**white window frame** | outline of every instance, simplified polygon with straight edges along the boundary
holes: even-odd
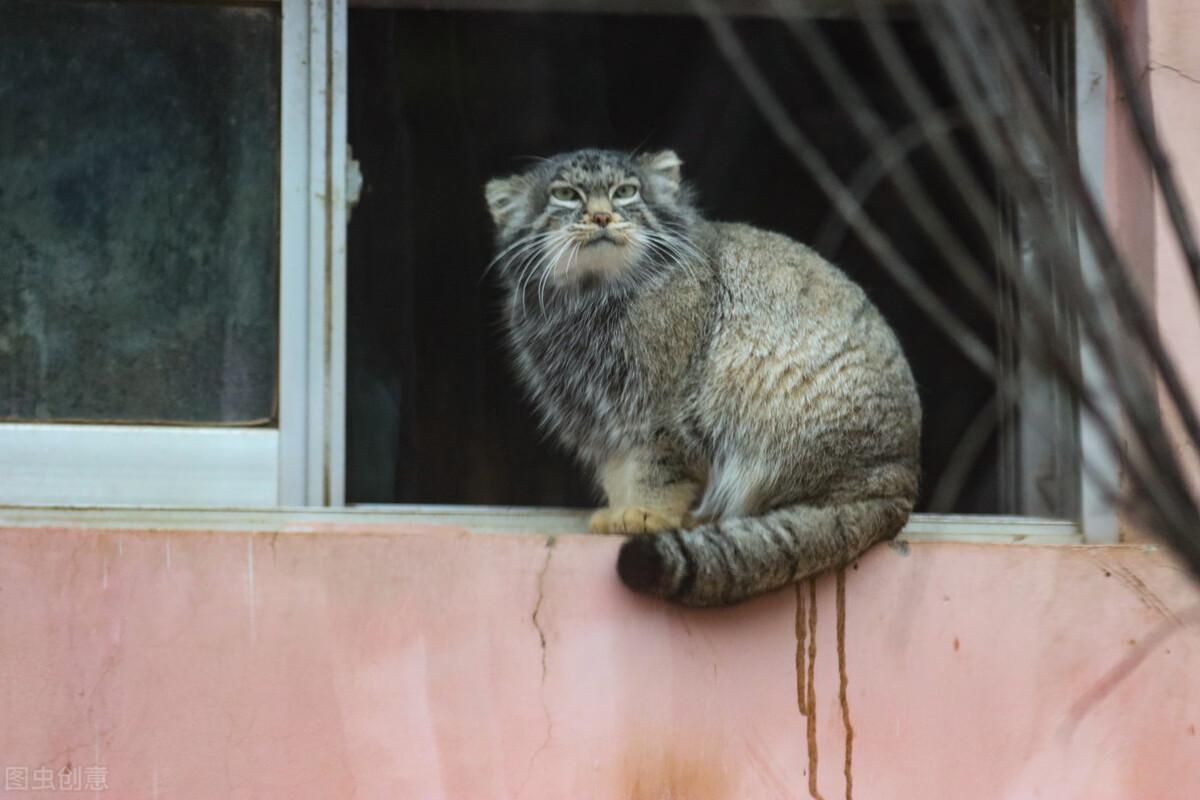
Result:
[[[1076,145],[1082,175],[1099,209],[1105,209],[1104,174],[1106,140],[1108,69],[1106,50],[1089,1],[1075,0],[1075,97]],[[1080,469],[1080,530],[1085,541],[1092,543],[1114,543],[1120,541],[1120,524],[1116,503],[1103,487],[1120,487],[1120,455],[1111,449],[1099,427],[1084,414],[1080,413],[1078,434],[1080,465],[1087,464],[1088,470]],[[1117,397],[1093,348],[1080,336],[1080,366],[1084,384],[1095,388],[1097,407],[1110,419],[1119,419]],[[1084,280],[1100,297],[1106,293],[1095,254],[1081,226],[1079,235],[1081,272]]]
[[[582,514],[564,510],[445,506],[358,506],[344,510],[347,167],[347,36],[349,7],[422,5],[394,0],[211,0],[231,5],[273,5],[281,8],[280,294],[279,413],[276,428],[0,423],[0,515],[0,525],[71,519],[80,524],[183,527],[293,526],[314,522],[417,522],[459,525],[480,531],[559,532],[586,528]],[[1053,520],[1028,517],[916,514],[906,529],[905,538],[982,541],[1109,542],[1119,538],[1115,505],[1097,486],[1117,484],[1119,462],[1085,418],[1078,429],[1081,457],[1093,467],[1091,476],[1080,475],[1083,512],[1079,520]],[[1098,200],[1102,200],[1107,68],[1103,45],[1090,19],[1086,0],[1075,0],[1075,72],[1077,137],[1083,171]],[[462,8],[525,7],[514,0],[456,0]],[[1085,376],[1097,380],[1102,372],[1085,349],[1080,353]],[[68,510],[67,506],[131,506],[140,510]],[[1083,253],[1084,276],[1096,276],[1094,256]],[[308,507],[305,511],[271,510],[280,507]],[[645,10],[636,2],[621,10]],[[661,8],[687,5],[667,0]]]
[[[345,0],[282,0],[282,102],[280,323],[278,485],[275,504],[287,506],[339,506],[344,505],[346,296],[347,42],[348,8]]]
[[[339,505],[343,502],[345,333],[346,0],[252,0],[224,5],[280,6],[281,29],[278,419],[275,427],[260,427],[46,423],[0,423],[0,504],[219,506]]]

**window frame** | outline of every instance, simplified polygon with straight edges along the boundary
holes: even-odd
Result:
[[[1076,150],[1083,178],[1094,199],[1097,208],[1106,209],[1104,172],[1106,145],[1108,78],[1107,52],[1091,4],[1085,0],[1074,0],[1075,45],[1074,84]],[[1116,502],[1105,488],[1121,486],[1120,455],[1112,450],[1099,426],[1082,412],[1078,417],[1080,507],[1078,523],[1084,540],[1091,543],[1115,543],[1121,540],[1120,522]],[[1119,419],[1117,396],[1093,347],[1080,335],[1080,369],[1085,386],[1101,387],[1095,393],[1097,407],[1111,419]],[[1109,297],[1095,253],[1080,222],[1078,230],[1080,269],[1085,283],[1100,297]]]
[[[348,10],[346,0],[282,0],[283,32],[281,82],[282,132],[280,233],[281,237],[278,492],[276,506],[340,506],[344,504],[345,418],[347,159],[347,38]]]
[[[1019,386],[1056,406],[1036,420],[1015,423],[1006,434],[1016,442],[1011,468],[1019,474],[1010,491],[1032,494],[1033,467],[1049,448],[1056,457],[1053,478],[1058,491],[1074,494],[1080,511],[1071,519],[1037,516],[1037,512],[991,516],[924,513],[914,515],[906,531],[921,537],[997,541],[1083,541],[1108,544],[1120,540],[1116,505],[1103,487],[1119,487],[1119,457],[1110,450],[1096,426],[1075,408],[1063,414],[1065,388],[1018,356],[1011,368]],[[1086,181],[1103,209],[1104,140],[1106,120],[1107,68],[1106,53],[1088,1],[1074,0],[1071,22],[1055,30],[1053,35],[1072,35],[1074,59],[1050,65],[1056,82],[1070,91],[1072,106],[1060,108],[1063,118],[1074,124],[1077,152]],[[594,12],[608,7],[615,13],[687,14],[693,10],[688,0],[659,0],[643,4],[596,0],[574,3],[564,0],[442,0],[437,7],[468,11],[508,11],[519,13],[549,6],[556,11]],[[479,508],[481,513],[501,513],[488,507],[426,506],[400,504],[384,505],[354,505],[378,513],[389,508],[397,518],[428,522],[441,516],[458,519],[460,508]],[[1080,336],[1079,360],[1085,381],[1094,386],[1103,381],[1103,370]],[[1080,268],[1085,280],[1099,292],[1101,284],[1098,267],[1081,234]],[[424,0],[351,0],[350,7],[375,8],[426,8]],[[736,13],[743,16],[773,15],[772,3],[739,3]],[[526,528],[542,529],[535,510],[508,509],[503,512],[520,514]],[[820,0],[811,5],[812,14],[835,12],[839,0]],[[541,522],[553,525],[564,520],[558,511],[546,509]],[[1116,402],[1112,391],[1100,392],[1110,405]],[[1059,322],[1070,329],[1077,321],[1064,316]],[[463,520],[476,518],[474,511]]]
[[[0,504],[213,505],[269,506],[288,505],[339,505],[343,502],[344,426],[332,422],[344,417],[342,387],[345,373],[345,189],[346,151],[329,143],[345,142],[346,0],[211,0],[216,5],[280,8],[281,54],[280,86],[278,416],[273,426],[84,424],[65,422],[0,422]]]
[[[175,509],[125,514],[118,509],[93,512],[88,516],[134,524],[173,521],[173,527],[263,518],[272,526],[309,518],[350,522],[409,522],[455,524],[481,531],[559,532],[586,527],[580,513],[554,509],[400,505],[345,507],[346,226],[356,167],[347,150],[347,34],[350,7],[422,6],[426,3],[396,0],[206,0],[222,4],[281,8],[279,300],[279,407],[276,427],[85,425],[65,423],[0,423],[0,473],[10,477],[0,485],[0,522],[69,513],[44,506],[155,506]],[[1079,463],[1088,462],[1091,474],[1078,474],[1081,512],[1076,521],[1018,516],[916,514],[906,529],[906,538],[980,541],[1111,542],[1120,539],[1115,504],[1099,487],[1118,484],[1119,460],[1086,417],[1078,414]],[[1089,185],[1102,204],[1107,81],[1106,55],[1085,0],[1074,0],[1074,117],[1080,162]],[[530,2],[458,0],[447,6],[525,9]],[[1085,378],[1097,382],[1103,373],[1085,346],[1079,354]],[[1083,249],[1080,268],[1091,283],[1099,277],[1093,254]],[[42,511],[26,513],[19,506],[42,506]],[[673,1],[659,5],[663,9],[687,6]]]

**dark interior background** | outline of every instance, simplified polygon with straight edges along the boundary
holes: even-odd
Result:
[[[896,329],[917,377],[924,405],[925,505],[956,443],[995,390],[891,280],[855,236],[838,236],[838,218],[815,183],[784,149],[714,45],[702,23],[689,17],[356,10],[350,16],[350,140],[366,181],[349,229],[348,501],[586,506],[598,498],[573,462],[540,435],[510,370],[500,331],[500,292],[480,275],[491,257],[491,224],[481,194],[487,178],[523,169],[528,158],[586,146],[677,150],[710,218],[749,222],[815,245],[863,286]],[[744,18],[735,27],[797,123],[847,182],[873,157],[855,132],[842,97],[829,91],[781,22]],[[923,275],[989,343],[997,339],[991,323],[971,305],[930,242],[919,233],[902,196],[884,180],[866,201],[870,216]],[[819,23],[850,64],[877,109],[896,131],[912,122],[859,28],[849,21]],[[954,228],[965,231],[982,264],[993,263],[987,248],[925,149],[916,151],[911,161]],[[970,476],[954,511],[999,512],[996,445],[993,439]],[[894,23],[935,95],[951,105],[935,57],[913,22]]]

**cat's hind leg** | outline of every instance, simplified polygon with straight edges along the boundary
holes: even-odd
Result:
[[[593,514],[589,525],[591,532],[624,535],[656,532],[686,527],[686,520],[702,489],[701,483],[686,471],[680,463],[669,454],[651,449],[640,449],[613,458],[604,464],[600,472],[600,480],[608,500],[608,506]]]

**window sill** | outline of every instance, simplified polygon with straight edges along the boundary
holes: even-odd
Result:
[[[590,511],[574,509],[473,506],[367,505],[338,509],[294,508],[189,508],[185,507],[8,505],[0,507],[0,527],[81,527],[100,528],[314,532],[327,526],[436,525],[464,528],[476,534],[585,534]],[[1067,520],[1006,516],[914,514],[898,539],[905,541],[1065,544],[1080,544],[1084,541],[1077,523]]]

